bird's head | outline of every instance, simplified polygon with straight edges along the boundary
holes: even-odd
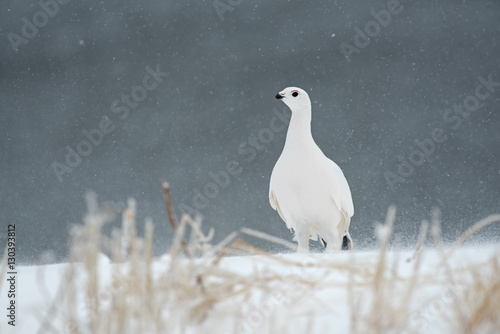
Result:
[[[303,89],[295,87],[287,87],[276,95],[276,99],[282,100],[292,111],[292,112],[311,108],[311,103],[308,95]]]

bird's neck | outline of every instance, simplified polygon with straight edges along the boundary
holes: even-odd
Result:
[[[299,113],[292,113],[292,114],[287,133],[285,145],[285,149],[290,148],[299,148],[311,145],[316,146],[312,136],[311,129],[311,110],[310,108]]]

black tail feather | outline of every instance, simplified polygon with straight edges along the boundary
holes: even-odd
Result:
[[[325,248],[326,248],[327,244],[325,240],[322,238],[321,239],[321,240]]]
[[[346,236],[348,235],[344,235],[342,243],[342,250],[348,250],[352,249],[352,244],[351,240]]]

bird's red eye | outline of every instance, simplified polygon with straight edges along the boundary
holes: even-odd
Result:
[[[294,90],[293,92],[292,90],[292,95],[293,97],[297,97],[299,95],[298,91]]]

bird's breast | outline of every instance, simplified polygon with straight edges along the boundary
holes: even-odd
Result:
[[[314,161],[297,161],[293,162],[279,159],[272,173],[270,185],[282,209],[290,214],[302,216],[307,216],[328,215],[333,203],[331,199],[331,186],[328,181],[331,178],[325,173],[325,169],[317,165]]]

